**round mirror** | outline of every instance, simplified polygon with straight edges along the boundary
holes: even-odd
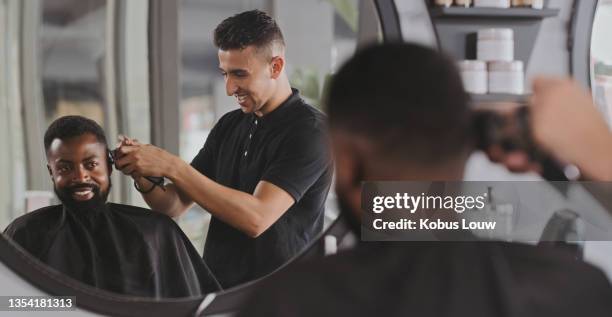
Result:
[[[592,30],[590,52],[590,78],[592,94],[595,101],[600,110],[603,114],[609,125],[612,123],[612,41],[609,40],[612,35],[612,1],[606,0],[598,1],[594,17]]]
[[[153,1],[143,0],[117,1],[95,0],[46,0],[21,4],[20,0],[0,0],[0,22],[5,31],[1,39],[0,55],[3,79],[0,83],[2,140],[12,150],[0,152],[0,168],[8,189],[0,194],[0,228],[13,242],[4,241],[4,251],[20,259],[27,249],[36,261],[24,261],[36,267],[36,274],[53,275],[52,279],[66,281],[71,287],[55,292],[52,286],[40,286],[52,294],[67,293],[80,288],[90,291],[92,286],[103,294],[130,295],[130,301],[186,298],[199,302],[209,293],[243,296],[252,283],[220,285],[203,255],[211,216],[197,204],[176,220],[151,215],[144,201],[132,186],[131,180],[116,171],[107,179],[110,186],[70,188],[71,199],[76,201],[100,192],[118,209],[126,209],[115,215],[132,213],[121,222],[107,221],[106,225],[87,224],[90,214],[69,215],[61,190],[54,193],[55,172],[75,167],[48,165],[47,157],[51,148],[61,149],[64,144],[45,144],[44,135],[52,121],[61,116],[78,115],[91,119],[101,127],[110,144],[118,133],[126,133],[148,143],[155,128],[149,116],[149,75],[147,34],[157,20],[148,15]],[[383,39],[384,34],[399,32],[394,6],[386,2],[348,0],[268,1],[185,0],[174,3],[177,12],[179,64],[181,99],[175,107],[179,115],[179,156],[188,163],[199,151],[215,123],[227,112],[238,108],[234,99],[226,96],[223,78],[220,74],[216,47],[212,44],[212,31],[223,19],[246,10],[259,9],[274,17],[283,32],[287,46],[286,67],[291,86],[298,89],[306,102],[320,109],[327,83],[336,69],[362,45]],[[337,215],[334,191],[328,194],[322,230],[290,258],[321,255],[334,249],[328,241],[322,243],[325,229],[331,236]],[[92,168],[105,163],[107,153],[93,151],[94,159],[83,153],[78,168]],[[100,276],[89,274],[109,267],[121,274]],[[105,239],[104,253],[91,249],[96,239]],[[66,225],[64,217],[70,217],[77,226]],[[217,310],[232,305],[221,300]],[[145,291],[139,291],[143,285],[155,285]],[[20,265],[13,261],[12,269],[19,270]],[[253,277],[253,281],[264,277],[268,273]],[[122,274],[136,275],[133,281]],[[387,18],[385,22],[379,18],[379,12]],[[35,224],[24,219],[42,220]],[[112,229],[120,234],[107,234]],[[77,150],[65,150],[71,155]],[[37,279],[27,279],[36,285]],[[56,275],[63,272],[69,276]]]

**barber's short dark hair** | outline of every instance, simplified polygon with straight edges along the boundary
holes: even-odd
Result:
[[[275,42],[285,45],[284,39],[281,31],[276,22],[270,16],[263,12],[258,10],[252,10],[237,14],[222,21],[216,28],[214,32],[214,42],[216,46],[222,50],[243,49],[248,46],[253,45],[258,49],[269,47]]]
[[[106,147],[108,147],[104,131],[100,125],[93,120],[80,116],[70,115],[72,116],[64,116],[57,119],[50,125],[45,133],[44,140],[45,152],[48,152],[52,142],[56,139],[65,140],[87,134],[91,134],[95,136],[98,141]]]
[[[464,90],[460,76],[454,62],[446,56],[432,49],[420,45],[404,43],[391,43],[369,47],[356,53],[335,75],[331,84],[327,101],[327,108],[331,129],[340,129],[369,138],[386,157],[431,165],[457,158],[468,149],[471,143],[471,117],[468,105],[469,97]]]

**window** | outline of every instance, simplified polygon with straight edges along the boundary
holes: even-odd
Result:
[[[23,214],[25,205],[26,177],[25,142],[23,132],[23,123],[21,103],[19,92],[20,88],[19,83],[19,55],[15,49],[19,42],[20,22],[18,13],[19,1],[9,0],[1,0],[0,5],[0,28],[4,31],[0,32],[0,143],[4,149],[0,153],[0,173],[3,177],[3,185],[0,194],[0,233],[16,217]]]

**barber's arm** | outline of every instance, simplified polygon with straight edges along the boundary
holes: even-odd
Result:
[[[135,180],[141,190],[145,189],[142,194],[142,196],[147,204],[154,210],[163,212],[172,217],[178,217],[190,207],[194,203],[191,199],[182,193],[180,191],[174,184],[169,184],[164,187],[164,191],[143,177],[141,177]]]
[[[531,112],[531,128],[536,143],[555,158],[562,162],[574,164],[578,166],[584,178],[589,180],[612,181],[612,135],[601,114],[595,107],[589,94],[574,81],[565,79],[549,78],[542,77],[535,80],[534,85]]]
[[[210,212],[213,216],[252,237],[257,237],[279,219],[294,203],[293,197],[276,185],[265,181],[260,181],[251,195],[247,193],[218,184],[198,171],[180,158],[152,145],[135,145],[131,146],[123,146],[118,149],[120,158],[115,162],[125,174],[131,175],[137,180],[141,190],[146,191],[154,185],[140,176],[145,175],[163,176],[171,180],[173,184],[166,185],[166,191],[156,188],[143,196],[146,201],[152,209],[164,212],[170,216],[175,217],[181,214],[195,202]]]

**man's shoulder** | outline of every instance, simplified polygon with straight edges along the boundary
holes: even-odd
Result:
[[[241,109],[236,109],[226,113],[221,116],[215,125],[220,127],[223,126],[236,122],[243,118],[245,114],[243,113]]]
[[[175,229],[179,226],[170,217],[158,211],[136,206],[113,203],[107,203],[113,212],[118,213],[128,218],[139,226],[140,229],[146,229],[157,230],[161,228],[171,228]]]
[[[305,283],[311,280],[312,275],[324,277],[324,280],[331,281],[338,278],[351,280],[374,269],[389,270],[396,265],[400,266],[430,260],[440,262],[447,260],[451,263],[439,264],[439,270],[456,266],[452,263],[454,258],[457,264],[465,261],[477,263],[482,263],[494,258],[509,269],[517,282],[532,282],[537,283],[543,280],[554,281],[561,283],[596,287],[597,286],[612,292],[609,281],[602,271],[589,263],[577,259],[569,252],[551,247],[543,247],[514,243],[503,243],[475,242],[473,243],[449,243],[445,246],[440,244],[421,245],[416,247],[398,245],[389,247],[373,248],[357,248],[319,259],[294,265],[287,273]],[[552,286],[548,282],[541,285]]]
[[[223,139],[225,134],[228,132],[235,131],[235,127],[243,121],[245,115],[240,109],[236,109],[228,112],[222,115],[217,121],[214,125],[208,137],[210,139]]]
[[[592,311],[597,316],[608,316],[612,309],[612,289],[607,278],[600,270],[561,251],[532,246],[481,242],[470,244],[423,244],[416,247],[404,245],[378,248],[359,248],[324,258],[293,265],[269,279],[262,289],[268,295],[290,301],[293,309],[310,309],[310,303],[319,301],[322,305],[330,304],[320,310],[331,311],[335,308],[348,309],[352,302],[365,300],[368,293],[378,300],[392,295],[389,290],[394,289],[401,290],[406,294],[419,291],[430,297],[445,290],[438,287],[451,287],[457,290],[454,299],[465,298],[458,295],[474,292],[496,296],[505,303],[509,297],[522,299],[525,307],[514,307],[538,315],[550,315],[553,311],[558,316],[574,316],[567,312]],[[476,299],[472,301],[474,305],[487,305],[491,302],[480,302]],[[414,305],[419,305],[418,301],[406,300]],[[452,299],[440,297],[441,303]],[[456,282],[447,284],[448,278]],[[304,296],[310,300],[296,299]]]
[[[283,129],[283,133],[280,133],[284,138],[292,140],[291,142],[304,143],[321,143],[320,138],[326,135],[327,129],[327,122],[325,114],[314,107],[309,105],[302,101],[292,106],[289,114],[284,117],[282,125],[278,125],[276,129]]]
[[[42,246],[41,241],[36,239],[37,235],[44,234],[61,224],[63,211],[63,205],[54,205],[52,206],[44,207],[28,213],[17,218],[4,229],[4,234],[9,237],[32,253],[37,253],[39,248]]]
[[[130,205],[114,203],[108,203],[109,206],[113,211],[132,216],[138,217],[149,218],[154,219],[158,221],[173,221],[170,217],[158,211],[157,211],[142,207]]]
[[[583,291],[587,289],[594,289],[606,290],[611,297],[612,295],[612,288],[606,275],[598,268],[582,260],[576,258],[576,253],[557,247],[549,246],[536,246],[513,243],[501,244],[504,256],[512,267],[515,277],[526,283],[542,281],[547,281],[551,283],[542,284],[553,289],[551,291],[563,291],[572,289],[577,290],[583,287]]]
[[[27,226],[33,226],[39,224],[49,225],[49,220],[57,220],[61,219],[62,211],[63,207],[60,203],[60,205],[54,205],[41,208],[27,213],[17,218],[10,223],[7,227],[6,231],[15,230],[23,228]]]
[[[311,127],[317,129],[322,129],[325,127],[326,119],[326,115],[321,111],[315,107],[307,103],[302,99],[300,98],[295,104],[294,106],[290,108],[293,113],[292,117],[296,124],[302,125],[302,127]]]
[[[497,256],[516,273],[512,276],[517,277],[528,271],[538,275],[568,274],[568,279],[582,279],[586,277],[603,281],[605,285],[610,285],[603,272],[594,266],[581,260],[577,260],[572,253],[552,247],[544,247],[513,243],[478,242],[452,243],[444,244],[434,242],[415,246],[403,245],[396,243],[388,247],[360,247],[322,258],[297,264],[290,268],[287,273],[294,276],[304,276],[310,274],[317,274],[323,276],[329,274],[336,274],[341,272],[345,275],[351,275],[351,271],[359,274],[368,271],[374,266],[385,266],[384,260],[389,260],[388,265],[404,263],[412,263],[433,259],[442,260],[449,257],[455,257],[456,261],[470,261],[477,262]]]
[[[498,243],[505,257],[509,261],[511,265],[524,265],[530,269],[539,268],[549,273],[554,273],[556,270],[566,272],[578,272],[582,271],[587,273],[596,274],[602,273],[597,268],[581,260],[576,259],[575,253],[561,247],[547,246],[540,246],[517,243]]]
[[[533,246],[513,244],[504,246],[504,254],[512,267],[511,272],[524,297],[531,299],[531,306],[538,315],[546,314],[560,316],[574,316],[586,311],[591,312],[593,316],[612,316],[612,287],[606,275],[598,268],[582,260],[576,258],[575,254],[559,248],[550,246]]]

